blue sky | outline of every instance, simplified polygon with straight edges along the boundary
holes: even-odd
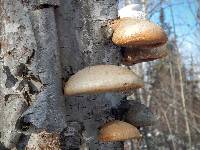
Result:
[[[196,61],[200,62],[200,57],[199,59],[200,53],[200,51],[199,46],[194,45],[196,44],[200,45],[200,42],[196,35],[200,34],[200,31],[198,31],[196,21],[196,13],[198,8],[197,1],[195,0],[170,0],[172,1],[172,5],[171,6],[174,16],[175,27],[178,40],[178,43],[179,49],[182,55],[185,60],[192,55],[195,57],[195,61]],[[170,7],[170,3],[166,1],[166,4],[163,5],[164,10],[165,14],[165,19],[168,24],[170,24],[170,26],[173,26],[172,19],[171,11],[169,5]],[[159,12],[156,12],[151,18],[151,20],[157,23],[159,22]]]

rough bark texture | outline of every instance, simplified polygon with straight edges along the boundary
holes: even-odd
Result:
[[[37,101],[22,115],[21,120],[23,122],[29,123],[39,129],[46,129],[52,131],[61,131],[65,125],[65,119],[64,98],[62,92],[62,88],[61,71],[59,55],[58,51],[57,34],[54,13],[54,7],[49,8],[37,9],[31,12],[31,16],[34,33],[36,39],[37,47],[37,51],[35,51],[35,56],[33,62],[34,67],[31,69],[35,71],[37,76],[39,80],[42,84],[42,87],[37,96]]]
[[[91,65],[102,64],[118,64],[120,60],[120,52],[118,48],[112,44],[112,42],[104,38],[102,32],[102,27],[108,20],[113,19],[117,17],[117,5],[116,0],[103,0],[99,1],[91,0],[60,0],[61,5],[56,10],[58,32],[60,45],[63,71],[63,77],[66,81],[71,75],[75,73],[79,70],[83,68]],[[108,121],[114,118],[110,118],[110,108],[115,105],[121,100],[122,94],[113,93],[115,94],[107,93],[108,94],[80,95],[81,96],[66,97],[67,120],[75,120],[83,122],[88,137],[94,137],[94,139],[89,145],[90,149],[121,149],[121,143],[99,143],[96,138],[98,127]]]
[[[13,1],[1,0],[1,26],[0,77],[1,77],[0,84],[0,134],[0,146],[12,148],[17,145],[18,149],[23,149],[27,144],[32,145],[39,140],[31,137],[38,137],[37,132],[44,130],[51,132],[67,131],[68,125],[65,121],[74,121],[81,122],[85,129],[85,144],[89,145],[90,149],[122,149],[122,143],[99,143],[96,138],[99,126],[113,119],[110,114],[110,108],[117,105],[123,96],[123,94],[116,93],[112,93],[88,95],[83,95],[71,97],[65,97],[65,102],[62,90],[62,80],[66,81],[73,74],[85,67],[98,64],[119,64],[120,60],[120,54],[119,49],[103,36],[102,27],[109,20],[117,18],[117,4],[116,0],[102,0],[98,1],[94,0],[63,0],[59,1],[45,0],[36,0],[32,1],[24,0],[15,0]],[[93,140],[88,144],[86,139],[93,136]],[[27,135],[22,134],[24,131]]]
[[[10,148],[16,144],[20,134],[14,131],[17,119],[22,112],[26,109],[23,104],[24,102],[29,103],[29,97],[30,99],[29,92],[29,84],[33,85],[31,79],[26,78],[27,74],[28,66],[27,62],[32,55],[35,48],[36,50],[36,45],[30,21],[28,16],[20,3],[18,2],[1,1],[1,51],[0,56],[1,60],[0,65],[0,73],[1,81],[0,79],[1,103],[0,113],[1,119],[0,129],[1,135],[1,141],[5,147]],[[10,117],[8,114],[12,115],[14,117]],[[34,101],[34,98],[31,100]],[[6,126],[9,125],[9,128]],[[7,115],[5,111],[7,111]]]
[[[0,110],[1,121],[0,130],[2,134],[1,141],[6,147],[11,148],[17,143],[18,137],[22,134],[18,131],[25,131],[29,134],[43,130],[58,132],[63,130],[65,126],[65,118],[64,97],[62,91],[62,83],[61,74],[60,57],[58,47],[57,33],[54,12],[54,6],[52,3],[46,4],[42,1],[30,1],[33,2],[14,0],[16,1],[7,1],[1,0],[1,16],[2,20],[1,29],[1,51],[0,56],[1,60],[0,65],[0,73],[1,81],[0,85],[1,97],[1,105],[11,108],[7,109],[2,106]],[[15,116],[11,121],[7,114],[11,114]],[[25,112],[26,108],[24,104],[25,101],[29,107]],[[16,103],[20,106],[15,110]],[[11,137],[10,132],[16,132]],[[23,111],[23,113],[18,120],[17,119]],[[9,128],[5,126],[9,124]],[[17,128],[18,132],[14,129]]]

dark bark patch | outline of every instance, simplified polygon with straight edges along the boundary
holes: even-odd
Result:
[[[26,90],[23,94],[24,98],[28,104],[28,106],[32,105],[29,103],[31,103],[31,99],[27,91]]]
[[[19,84],[19,85],[16,89],[16,90],[21,91],[22,91],[25,86],[26,85],[28,81],[26,80],[22,80]]]
[[[6,72],[7,77],[5,86],[7,87],[5,88],[13,88],[11,87],[15,86],[16,82],[18,81],[17,78],[16,78],[12,75],[8,66],[3,66],[4,72],[5,74]]]
[[[27,64],[31,64],[32,61],[35,55],[35,49],[33,49],[32,52],[31,56],[28,56]]]
[[[38,94],[39,92],[38,86],[37,88],[30,80],[28,83],[30,95],[31,93],[33,95],[34,94]]]
[[[0,142],[0,150],[8,150],[4,145]]]
[[[16,147],[17,149],[18,150],[25,150],[26,149],[26,145],[27,145],[30,138],[30,135],[28,135],[22,134],[19,139],[19,141]]]
[[[28,131],[28,130],[31,125],[31,123],[29,122],[23,122],[22,120],[21,126],[21,130],[24,131]]]
[[[61,132],[60,137],[60,142],[62,150],[69,150],[67,149],[79,150],[79,146],[81,145],[81,139],[83,128],[83,124],[79,122],[71,121],[73,122],[68,122],[67,127]]]
[[[5,95],[4,98],[5,102],[9,102],[8,101],[10,96],[12,96],[12,94],[7,94],[9,95]],[[6,107],[6,103],[5,104]]]
[[[19,63],[21,64],[17,66],[17,69],[15,75],[20,77],[28,75],[28,69],[25,64],[21,63]]]
[[[46,8],[55,7],[54,5],[46,4],[41,4],[43,5],[35,6],[32,8],[35,10],[42,9]]]
[[[24,25],[20,25],[18,28],[19,31],[21,32],[25,32],[26,28]]]
[[[21,2],[22,4],[27,3],[29,3],[29,0],[21,0]]]
[[[13,53],[10,51],[8,51],[8,55],[11,55]]]
[[[31,73],[29,78],[34,81],[42,83],[42,82],[39,76],[37,74],[37,76],[32,74]]]
[[[30,78],[25,78],[27,79],[23,79],[19,84],[19,85],[16,90],[21,91],[22,91],[25,86],[27,85],[29,89],[29,91],[28,92],[33,95],[34,94],[38,94],[39,92],[39,86],[38,88],[35,84],[34,86],[34,82],[33,84],[29,79]]]
[[[31,114],[31,113],[24,116],[19,118],[16,124],[15,128],[20,131],[22,132],[29,133],[33,133],[37,129],[38,131],[39,133],[39,128],[38,130],[37,127],[31,123],[31,120],[30,115],[33,115]]]

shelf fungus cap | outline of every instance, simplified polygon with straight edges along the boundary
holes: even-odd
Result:
[[[166,43],[167,41],[167,36],[163,29],[159,26],[147,20],[141,19],[125,18],[123,18],[112,22],[110,26],[114,30],[112,38],[113,43],[116,45],[123,47],[130,47],[149,48],[153,48],[158,47]]]
[[[140,139],[141,137],[141,135],[138,129],[132,125],[128,123],[121,121],[115,120],[117,121],[110,122],[104,125],[100,130],[100,132],[98,138],[101,142],[109,142],[120,141],[124,141],[130,139]]]
[[[122,63],[125,65],[133,65],[138,63],[151,61],[163,58],[167,56],[168,54],[168,50],[166,46],[166,44],[160,47],[149,49],[132,48],[126,48],[122,49]]]
[[[129,123],[135,126],[136,127],[140,127],[151,126],[157,122],[158,120],[158,119],[152,112],[149,107],[148,107],[143,104],[142,104],[138,101],[128,101],[129,106],[128,110],[125,114],[124,116],[124,120],[128,123]]]
[[[70,77],[68,81],[66,82],[64,90],[65,95],[75,95],[82,94],[99,93],[108,92],[123,91],[127,91],[133,89],[140,88],[144,86],[143,82],[135,73],[128,69],[120,66],[110,65],[95,65],[97,66],[93,66],[87,67],[79,71],[74,75]]]

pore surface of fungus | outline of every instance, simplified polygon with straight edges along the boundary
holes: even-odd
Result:
[[[124,48],[122,51],[122,55],[123,55],[122,59],[122,63],[126,65],[131,65],[143,62],[154,61],[152,60],[160,59],[167,56],[168,54],[168,50],[166,46],[167,45],[163,45],[163,46],[155,48],[149,49],[130,48]]]
[[[167,36],[163,29],[159,26],[147,20],[139,19],[127,18],[123,18],[118,20],[113,21],[110,25],[111,27],[114,31],[112,38],[113,43],[119,46],[124,47],[130,47],[149,48],[153,48],[158,47],[166,43],[167,41]]]
[[[88,93],[99,93],[108,92],[121,91],[125,91],[133,89],[140,88],[144,86],[143,81],[133,72],[126,68],[120,66],[110,65],[95,65],[97,66],[93,66],[87,67],[81,70],[74,75],[70,77],[70,79],[66,82],[64,90],[65,95],[74,95]]]
[[[117,121],[113,121],[106,124],[100,129],[100,132],[98,138],[101,142],[105,142],[120,141],[124,141],[130,139],[137,139],[141,138],[141,136],[139,130],[137,128],[130,124],[125,122],[116,120]]]

